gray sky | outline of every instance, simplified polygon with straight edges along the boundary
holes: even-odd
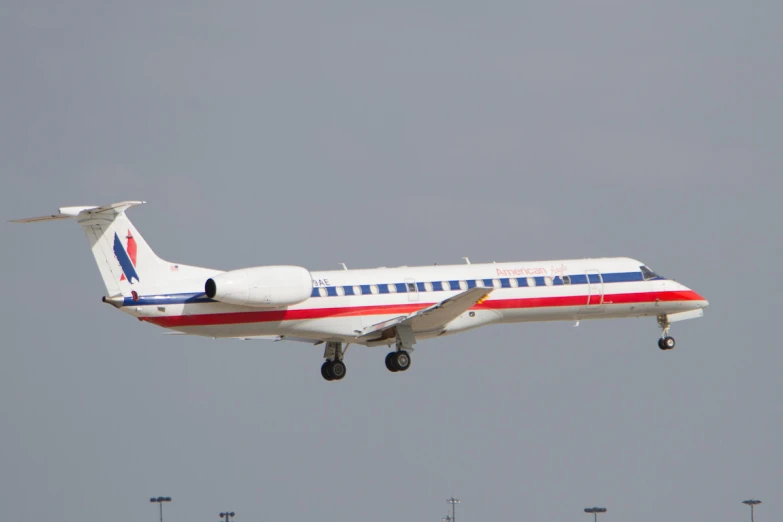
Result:
[[[456,262],[468,255],[473,262],[629,255],[696,289],[712,302],[703,319],[675,325],[676,350],[659,352],[654,319],[499,326],[419,344],[407,373],[391,375],[382,364],[386,349],[350,348],[346,380],[329,384],[320,379],[320,347],[167,336],[100,303],[104,288],[82,232],[72,223],[2,227],[3,334],[0,386],[0,519],[153,521],[158,514],[148,498],[167,494],[166,521],[212,520],[228,509],[241,521],[439,522],[453,493],[463,500],[456,515],[464,522],[503,520],[585,520],[584,506],[607,505],[605,520],[737,521],[748,517],[743,499],[760,497],[757,521],[783,519],[783,360],[777,327],[783,151],[782,3],[778,2],[487,2],[394,2],[382,7],[348,1],[265,4],[254,2],[56,2],[7,0],[0,5],[0,203],[4,220],[50,212],[61,206],[144,199],[150,203],[128,214],[154,249],[166,259],[222,269],[277,263],[301,264],[311,269]]]

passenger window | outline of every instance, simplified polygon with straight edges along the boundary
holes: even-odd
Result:
[[[450,291],[451,289],[450,283],[447,281],[443,281],[441,284],[444,291]]]
[[[564,276],[562,276],[563,284],[565,285],[569,285],[571,284],[571,280],[570,276],[566,275]]]
[[[319,290],[319,295],[322,297],[327,297],[328,293],[328,291],[326,287],[319,287],[318,292]]]
[[[478,278],[475,282],[475,287],[477,287],[479,288],[484,286],[483,280],[479,279]]]
[[[502,286],[502,282],[498,279],[493,279],[492,283],[493,283],[494,288],[501,288]]]
[[[416,292],[417,290],[416,284],[411,282],[410,282],[408,283],[407,284],[408,292]]]
[[[377,294],[379,293],[379,289],[378,285],[371,285],[370,288],[371,293],[373,294]]]
[[[354,295],[362,295],[361,287],[357,285],[356,285],[354,286],[353,287],[353,291]]]
[[[341,286],[337,287],[336,288],[336,292],[337,296],[343,296],[345,295],[345,291],[343,287]]]
[[[526,277],[527,286],[530,287],[534,287],[536,286],[536,282],[534,277],[528,277],[527,279]]]
[[[544,280],[546,286],[551,286],[553,285],[553,281],[551,277],[545,275]]]
[[[468,286],[468,285],[467,281],[463,280],[462,280],[460,281],[459,282],[459,286],[461,290],[467,290]]]
[[[396,285],[394,284],[388,284],[388,292],[391,293],[396,293],[397,291]]]
[[[511,278],[510,277],[509,282],[510,287],[514,288],[518,287],[518,280],[515,278]]]
[[[425,291],[429,292],[433,291],[433,284],[430,282],[425,282],[424,285]]]

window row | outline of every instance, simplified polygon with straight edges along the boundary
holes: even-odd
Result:
[[[443,281],[437,282],[413,282],[382,284],[343,286],[318,287],[313,289],[312,297],[369,295],[403,293],[431,292],[436,291],[462,291],[476,287],[509,288],[564,285],[577,284],[575,280],[578,276],[566,276],[552,278],[547,276],[541,277],[489,279]],[[587,276],[580,276],[584,279],[583,283],[587,282]],[[601,282],[600,279],[593,281],[591,275],[591,282]]]

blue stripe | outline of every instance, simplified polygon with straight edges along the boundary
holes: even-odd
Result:
[[[135,270],[133,264],[121,242],[116,232],[115,234],[113,249],[114,253],[120,264],[124,274],[129,283],[133,283],[134,277],[137,283],[140,281],[139,277]]]
[[[203,292],[144,296],[140,296],[136,301],[131,297],[124,297],[123,306],[161,306],[181,304],[213,303],[218,301],[207,298]],[[590,274],[590,281],[594,284],[603,280],[604,283],[637,282],[644,281],[641,272],[624,272],[601,274]],[[384,283],[378,285],[381,294],[389,294],[388,285],[393,284],[396,288],[398,293],[407,293],[406,283]],[[361,294],[355,294],[353,286],[347,285],[343,287],[346,296],[363,295],[371,295],[370,285],[361,285]],[[587,284],[588,279],[586,274],[569,275],[571,285],[580,285]],[[519,288],[528,287],[527,278],[521,277],[516,279]],[[328,296],[337,296],[337,286],[325,287]],[[450,280],[451,291],[460,291],[459,280]],[[442,281],[433,281],[433,291],[443,291]],[[502,288],[512,288],[509,278],[501,278]],[[534,277],[537,286],[545,286],[544,277]],[[310,296],[314,298],[320,297],[319,287],[314,287]],[[562,276],[556,276],[553,280],[554,285],[563,285]],[[476,287],[476,280],[465,280],[469,289]],[[419,292],[426,292],[424,283],[415,283]],[[483,279],[484,285],[489,288],[493,287],[492,279]],[[666,279],[661,277],[655,280],[661,280]],[[124,253],[124,249],[120,248],[120,252]],[[126,254],[128,264],[130,261]],[[119,238],[115,235],[118,242]]]
[[[154,306],[161,306],[179,304],[213,303],[218,301],[209,298],[202,292],[197,293],[189,293],[146,296],[140,296],[136,301],[131,297],[124,297],[123,306],[145,306],[149,305]]]
[[[643,281],[643,278],[641,272],[628,272],[624,273],[614,273],[602,274],[602,276],[604,283],[631,282],[638,281]]]
[[[586,284],[587,282],[587,276],[584,274],[575,274],[577,275],[572,275],[570,276],[572,285]]]

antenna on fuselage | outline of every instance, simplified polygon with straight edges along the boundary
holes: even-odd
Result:
[[[468,257],[462,257],[463,260],[465,260],[466,264],[471,264],[471,263]]]
[[[344,262],[340,262],[342,263],[338,263],[342,266],[344,270],[348,270],[346,264]]]

